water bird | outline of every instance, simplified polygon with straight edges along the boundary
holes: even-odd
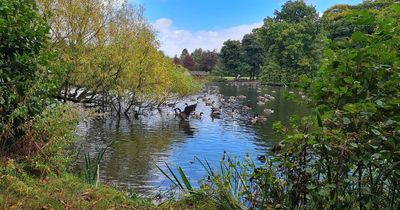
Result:
[[[205,104],[207,106],[212,106],[215,102],[216,101],[209,102],[211,101],[206,101]]]
[[[243,110],[248,111],[252,109],[251,106],[247,105],[246,105],[242,107]]]
[[[214,118],[220,118],[221,116],[221,112],[219,111],[212,111],[211,113],[211,117]]]
[[[212,109],[210,110],[215,111],[221,111],[222,107],[223,106],[215,107],[214,106],[210,108]]]
[[[191,117],[197,119],[201,119],[203,114],[205,113],[201,112],[199,114],[195,113],[193,113]]]
[[[134,113],[134,117],[135,119],[139,119],[139,114],[137,110],[135,110]]]
[[[232,109],[232,111],[227,113],[229,116],[234,117],[236,113],[236,110],[234,109]]]
[[[263,106],[261,105],[265,105],[265,102],[263,101],[258,101],[257,104],[258,105]]]
[[[274,113],[274,110],[272,109],[267,108],[267,109],[262,110],[265,112],[263,113],[270,114]]]
[[[249,120],[251,122],[249,123],[256,124],[258,120],[258,114],[254,114],[252,118]]]

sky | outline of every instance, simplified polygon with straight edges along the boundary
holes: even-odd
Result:
[[[265,17],[272,16],[275,10],[279,10],[286,0],[129,0],[130,3],[143,5],[145,9],[145,17],[152,25],[156,31],[158,31],[157,35],[161,45],[161,49],[169,56],[180,55],[181,51],[186,48],[191,52],[197,48],[219,51],[222,46],[223,42],[229,39],[236,40],[241,40],[244,35],[261,26]],[[317,11],[321,13],[328,8],[336,4],[356,4],[362,2],[362,0],[306,0],[306,2],[315,6]]]

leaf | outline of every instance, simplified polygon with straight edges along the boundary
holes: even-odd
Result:
[[[378,136],[381,135],[381,132],[375,129],[371,129],[371,130],[374,134]]]
[[[355,143],[350,143],[351,146],[355,148],[358,148],[358,145]]]
[[[343,119],[343,123],[346,125],[350,124],[351,122],[349,118],[345,117]]]
[[[182,179],[185,185],[188,190],[192,190],[192,187],[186,176],[181,167],[178,167],[178,171],[181,176]]]

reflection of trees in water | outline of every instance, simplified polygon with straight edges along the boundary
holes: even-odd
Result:
[[[144,186],[146,182],[154,179],[154,173],[158,172],[153,163],[160,160],[167,158],[172,148],[171,144],[182,144],[186,138],[175,131],[180,128],[188,135],[193,135],[194,130],[190,126],[188,122],[179,123],[179,120],[172,119],[162,119],[151,124],[149,122],[126,118],[115,118],[111,117],[104,120],[94,120],[88,129],[87,134],[84,138],[84,154],[88,152],[92,154],[97,152],[98,148],[110,144],[114,139],[115,141],[110,149],[106,153],[101,166],[101,171],[102,177],[106,177],[105,181],[115,181],[121,184],[134,183],[139,183]]]

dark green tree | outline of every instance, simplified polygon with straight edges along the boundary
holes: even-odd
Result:
[[[282,7],[281,11],[275,11],[275,18],[268,17],[264,21],[264,25],[259,29],[257,33],[263,46],[265,57],[262,76],[264,81],[281,83],[294,82],[298,80],[298,76],[303,74],[310,75],[314,74],[319,67],[322,53],[322,44],[323,38],[317,12],[313,6],[306,5],[303,1],[287,1]]]
[[[184,59],[188,56],[190,56],[190,55],[187,49],[185,49],[187,48],[183,49],[181,53],[180,58],[181,63],[183,63]]]
[[[249,68],[247,64],[243,62],[243,57],[242,52],[241,45],[240,41],[234,40],[228,40],[223,43],[223,48],[222,46],[220,54],[222,65],[223,63],[223,71],[225,75],[236,76],[239,74],[243,75],[244,72],[247,72],[248,67]]]
[[[198,71],[202,70],[200,69],[200,65],[203,53],[203,50],[200,48],[195,49],[191,54],[191,58],[192,57],[194,62],[194,66],[193,70]]]
[[[249,68],[249,74],[250,80],[254,80],[256,76],[258,76],[260,72],[260,68],[264,60],[263,53],[263,49],[261,44],[258,40],[256,34],[252,33],[250,34],[246,34],[243,38],[241,43],[243,52],[243,56],[244,62],[248,64]]]

